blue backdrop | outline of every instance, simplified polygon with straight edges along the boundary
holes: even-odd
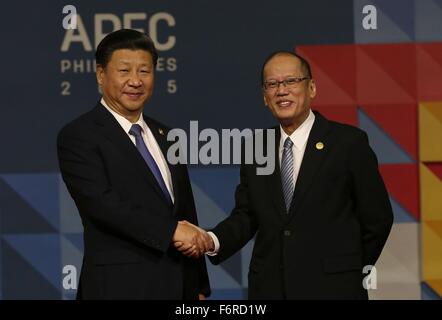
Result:
[[[442,41],[442,33],[433,27],[425,29],[427,24],[416,18],[415,0],[397,1],[324,0],[222,1],[191,0],[107,1],[8,1],[3,4],[3,26],[0,31],[3,42],[0,57],[2,62],[1,93],[0,144],[2,148],[0,159],[0,299],[72,299],[76,290],[63,288],[63,268],[69,264],[80,270],[82,255],[82,228],[77,211],[60,177],[56,155],[56,135],[64,124],[93,107],[100,97],[96,83],[94,67],[94,48],[103,35],[121,27],[141,29],[151,34],[159,46],[160,60],[157,72],[154,96],[145,109],[146,113],[170,126],[188,129],[190,120],[199,120],[199,128],[262,128],[276,124],[263,103],[260,86],[260,68],[265,57],[274,50],[292,50],[301,45],[338,45],[362,43],[387,43],[419,41],[418,37],[427,37],[433,41]],[[238,180],[238,168],[234,166],[190,166],[190,172],[201,225],[209,228],[229,214],[233,204],[233,193]],[[213,267],[208,263],[214,298],[242,299],[247,285],[247,274],[252,242],[245,249],[219,267]],[[364,34],[361,9],[364,4],[374,4],[378,9],[378,23],[382,28]],[[62,12],[64,5],[74,5],[79,15],[77,30],[64,30],[62,23],[65,16]],[[426,5],[442,8],[442,0],[425,0]],[[436,14],[430,20],[438,27],[442,18]],[[420,33],[415,32],[420,22]]]

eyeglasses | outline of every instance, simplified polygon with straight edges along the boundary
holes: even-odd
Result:
[[[264,82],[264,89],[267,90],[274,90],[278,88],[280,84],[284,84],[285,87],[296,88],[300,86],[301,82],[305,80],[310,79],[310,77],[289,77],[285,79],[280,81],[274,80],[268,80]]]

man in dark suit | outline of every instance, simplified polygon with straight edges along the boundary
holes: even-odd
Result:
[[[84,228],[84,256],[77,298],[82,299],[198,299],[211,294],[204,258],[194,260],[181,255],[172,244],[177,241],[192,245],[202,241],[202,236],[198,229],[179,221],[187,220],[197,225],[197,217],[188,172],[184,165],[169,165],[164,156],[168,154],[167,128],[158,122],[142,114],[144,106],[153,93],[154,73],[158,56],[150,37],[135,30],[123,29],[107,35],[98,46],[96,51],[97,79],[104,95],[94,109],[71,122],[60,131],[58,138],[58,154],[61,173],[70,193],[78,208]]]
[[[367,135],[361,129],[327,120],[320,113],[311,111],[310,104],[316,93],[316,87],[307,60],[291,52],[276,52],[265,61],[262,71],[262,84],[264,101],[280,125],[276,128],[276,169],[270,176],[256,175],[256,165],[241,165],[240,181],[235,194],[236,205],[230,216],[219,224],[210,232],[214,242],[204,244],[205,248],[210,248],[211,261],[215,264],[222,262],[239,250],[257,234],[249,269],[249,299],[367,299],[368,295],[363,286],[363,268],[367,265],[374,265],[380,255],[391,229],[393,218],[389,197],[379,172],[376,157],[369,145]],[[175,243],[179,250],[190,256],[198,256],[198,252],[188,246]]]

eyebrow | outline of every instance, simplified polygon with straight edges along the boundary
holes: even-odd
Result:
[[[120,60],[119,63],[126,64],[130,64],[132,63],[126,60]],[[148,66],[152,65],[151,63],[147,62],[140,65],[144,66]]]
[[[282,78],[285,78],[283,79],[292,78],[301,78],[305,76],[303,75],[288,75]],[[273,80],[277,80],[276,78],[271,77],[269,78],[263,80],[265,81]]]

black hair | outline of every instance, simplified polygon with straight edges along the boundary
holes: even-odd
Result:
[[[273,58],[277,56],[283,55],[287,55],[292,56],[299,59],[301,63],[301,68],[304,73],[304,76],[306,76],[312,79],[312,74],[309,62],[303,57],[298,54],[295,53],[290,51],[275,51],[266,58],[262,66],[261,71],[261,86],[265,85],[264,84],[264,69],[267,63]]]
[[[154,66],[157,64],[158,54],[152,40],[148,35],[138,31],[130,29],[122,29],[113,32],[105,36],[100,43],[99,43],[95,54],[96,64],[104,68],[106,67],[112,56],[113,52],[120,49],[141,50],[147,51],[151,54]]]

